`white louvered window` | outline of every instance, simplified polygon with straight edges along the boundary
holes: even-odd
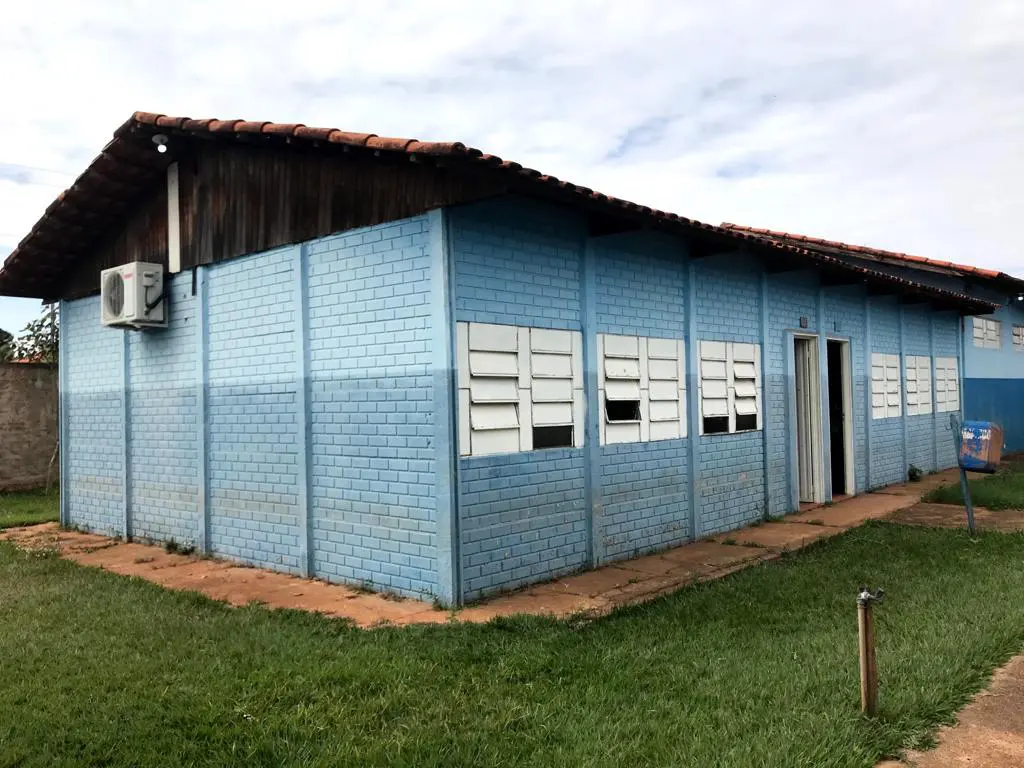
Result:
[[[599,390],[601,401],[600,434],[601,444],[623,443],[680,438],[686,436],[684,348],[682,340],[610,335],[598,335],[599,372]]]
[[[1012,329],[1012,340],[1014,351],[1024,351],[1024,326],[1015,325]]]
[[[901,393],[900,356],[892,354],[872,353],[871,378],[872,410],[872,419],[892,418],[901,416]]]
[[[555,448],[582,445],[583,425],[583,407],[581,337],[578,332],[525,328],[520,331],[529,336],[532,413],[531,445],[527,449]]]
[[[935,357],[935,404],[936,412],[954,412],[960,410],[959,385],[959,375],[957,357]]]
[[[905,356],[906,395],[906,412],[908,416],[932,414],[931,358],[927,356]]]
[[[461,455],[484,455],[517,452],[549,447],[568,447],[582,445],[583,400],[581,362],[581,338],[578,332],[535,329],[512,326],[462,322],[457,324],[459,402],[459,442]]]
[[[974,346],[991,349],[999,349],[1001,345],[1001,321],[984,318],[974,317],[973,319],[973,340]]]
[[[730,433],[761,429],[760,345],[734,342],[700,341],[700,355],[699,396],[701,416],[700,434]]]

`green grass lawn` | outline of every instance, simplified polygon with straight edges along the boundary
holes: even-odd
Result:
[[[22,492],[0,493],[0,529],[16,526],[55,521],[59,520],[59,493],[56,488],[48,492],[43,490]]]
[[[968,473],[970,492],[974,505],[994,510],[1011,509],[1024,509],[1024,459],[1016,457],[1014,461],[1003,467],[994,475],[980,475]],[[925,502],[963,505],[963,497],[959,483],[933,489],[921,499]]]
[[[982,532],[974,543],[961,531],[911,528],[875,523],[774,562],[590,623],[531,619],[502,620],[489,625],[357,630],[338,620],[260,608],[233,609],[193,594],[181,593],[0,544],[0,765],[41,766],[239,765],[574,766],[873,766],[876,760],[909,745],[920,745],[984,684],[991,670],[1024,647],[1024,536]],[[872,722],[859,716],[855,594],[860,583],[886,587],[887,599],[876,611],[881,693],[880,716]]]

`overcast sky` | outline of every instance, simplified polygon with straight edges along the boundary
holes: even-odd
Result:
[[[1024,276],[1024,257],[1014,225],[1024,209],[1024,0],[814,2],[810,0],[514,1],[432,2],[229,2],[177,0],[173,3],[53,0],[47,3],[6,3],[0,16],[0,257],[4,257],[135,109],[189,116],[270,120],[437,140],[458,140],[576,183],[707,222],[729,221],[786,230],[992,267]],[[37,303],[0,299],[0,326],[16,331],[37,313]]]

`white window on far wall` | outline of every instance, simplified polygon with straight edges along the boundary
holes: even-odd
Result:
[[[582,341],[580,332],[461,322],[457,326],[459,410],[459,450],[463,456],[509,453],[545,448],[582,446],[583,435]]]
[[[935,406],[936,412],[954,412],[959,410],[959,377],[957,359],[953,357],[935,357]]]
[[[999,349],[1001,345],[1001,325],[1000,321],[986,318],[973,317],[973,342],[975,347],[994,349]]]
[[[900,356],[894,354],[872,353],[871,360],[871,391],[872,419],[892,418],[901,416],[901,393]]]
[[[760,345],[747,343],[714,341],[699,341],[700,367],[698,384],[700,391],[700,434],[705,435],[760,430],[762,426],[761,395]]]
[[[1024,326],[1014,325],[1012,331],[1012,338],[1013,346],[1015,351],[1024,351]]]

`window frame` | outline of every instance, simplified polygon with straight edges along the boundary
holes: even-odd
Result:
[[[961,411],[960,392],[959,367],[958,358],[951,356],[935,356],[935,413],[957,412]],[[955,398],[951,404],[949,395],[950,390],[955,392]],[[951,390],[949,386],[951,382],[953,386]]]
[[[870,383],[871,389],[871,420],[882,420],[902,417],[903,409],[904,389],[902,379],[902,374],[903,365],[899,354],[872,352],[871,359]],[[877,398],[883,397],[883,404],[879,404]],[[881,377],[877,373],[877,368],[882,370]],[[895,382],[895,390],[890,386]]]
[[[460,321],[456,325],[456,338],[458,402],[458,440],[460,457],[489,456],[534,451],[534,428],[570,428],[572,437],[571,444],[535,449],[581,448],[584,440],[584,408],[582,362],[582,336],[579,331]],[[497,410],[494,405],[514,405],[515,425],[509,422],[507,409]],[[488,413],[506,417],[505,423],[483,421]],[[562,415],[567,404],[568,418]]]
[[[972,317],[972,334],[973,344],[975,347],[987,349],[1001,349],[1001,332],[1002,322],[998,319],[982,317]]]
[[[934,399],[934,394],[932,368],[932,360],[930,356],[918,355],[905,355],[904,360],[904,372],[905,380],[904,395],[905,411],[907,416],[931,415],[933,411]],[[922,382],[926,382],[926,387],[921,386]],[[926,395],[927,400],[923,401]],[[914,386],[912,391],[912,382]]]
[[[685,343],[681,338],[653,337],[614,334],[597,334],[597,341],[599,445],[652,442],[687,438],[686,370]],[[612,420],[608,418],[608,402],[638,402],[638,420]],[[661,403],[676,403],[675,415],[666,418],[656,414]]]
[[[708,339],[698,340],[698,369],[697,373],[699,434],[703,436],[755,433],[764,429],[763,382],[761,364],[761,344],[754,342]],[[728,429],[723,431],[707,431],[705,419],[717,419],[728,418]],[[754,415],[756,420],[753,428],[737,429],[737,417]],[[725,414],[718,412],[720,408],[711,413],[705,413],[707,403],[725,401]],[[753,398],[754,411],[750,413],[740,413],[737,408],[737,402],[745,402]],[[747,382],[752,382],[753,393],[737,395],[737,385],[743,384],[743,392],[749,392]],[[712,382],[716,383],[713,396],[705,396]],[[724,398],[719,382],[725,381]],[[745,373],[749,370],[753,375],[737,375],[741,370]],[[720,364],[724,364],[724,376],[720,374]]]

